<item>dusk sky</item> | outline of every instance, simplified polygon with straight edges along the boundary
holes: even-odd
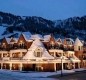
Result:
[[[78,16],[82,16],[86,15],[86,0],[0,0],[0,11],[8,12],[19,15],[26,16],[38,16],[48,19],[54,20],[61,19],[65,19],[69,17]]]

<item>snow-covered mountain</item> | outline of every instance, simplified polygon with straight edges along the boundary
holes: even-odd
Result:
[[[8,13],[0,12],[0,36],[2,39],[2,35],[8,37],[13,37],[11,36],[18,37],[18,35],[22,32],[28,32],[34,34],[35,34],[35,33],[44,35],[45,34],[54,34],[56,38],[57,37],[69,37],[74,38],[78,37],[82,39],[86,40],[86,16],[78,17],[69,18],[64,20],[57,20],[53,21],[45,19],[41,17],[31,16],[19,16]]]
[[[59,20],[58,22],[58,20],[53,22],[55,22],[55,27],[61,29],[59,30],[63,30],[63,35],[67,37],[72,37],[73,38],[78,37],[82,39],[86,40],[86,16],[81,16],[83,17],[74,17],[63,20]],[[62,33],[62,32],[61,31],[61,33]]]

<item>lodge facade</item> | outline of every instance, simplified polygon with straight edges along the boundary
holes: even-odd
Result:
[[[63,69],[73,69],[85,67],[84,68],[86,67],[86,59],[85,61],[86,57],[85,53],[86,48],[84,47],[84,43],[79,40],[78,37],[74,42],[73,40],[69,38],[61,39],[60,38],[56,39],[51,35],[46,35],[43,37],[40,35],[34,35],[28,36],[30,35],[25,35],[22,33],[18,39],[14,38],[3,38],[2,42],[1,40],[0,49],[0,69],[16,70],[25,71],[57,71]]]

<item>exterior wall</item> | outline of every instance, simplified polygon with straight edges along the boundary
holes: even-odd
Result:
[[[42,64],[43,68],[43,71],[54,71],[54,64],[53,63],[51,64]]]
[[[80,67],[84,67],[83,62],[83,51],[75,51],[75,56],[81,60],[80,65]]]
[[[83,51],[75,51],[75,56],[82,60]]]

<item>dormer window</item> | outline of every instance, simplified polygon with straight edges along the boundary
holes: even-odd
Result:
[[[41,48],[37,48],[34,52],[35,57],[42,57],[42,54],[43,52]]]
[[[12,43],[10,43],[10,48],[12,48],[14,44]]]
[[[23,43],[22,39],[20,42],[21,43]]]
[[[50,48],[53,49],[54,49],[54,42],[52,40],[50,43]]]
[[[78,46],[78,50],[80,51],[80,46]]]
[[[6,44],[4,43],[2,43],[2,47],[5,48],[6,48]]]
[[[25,45],[23,41],[21,40],[19,44],[21,46],[19,47],[24,47],[24,45]]]
[[[22,45],[24,42],[21,40],[19,44]]]
[[[54,46],[54,42],[52,41],[51,40],[51,45]]]

